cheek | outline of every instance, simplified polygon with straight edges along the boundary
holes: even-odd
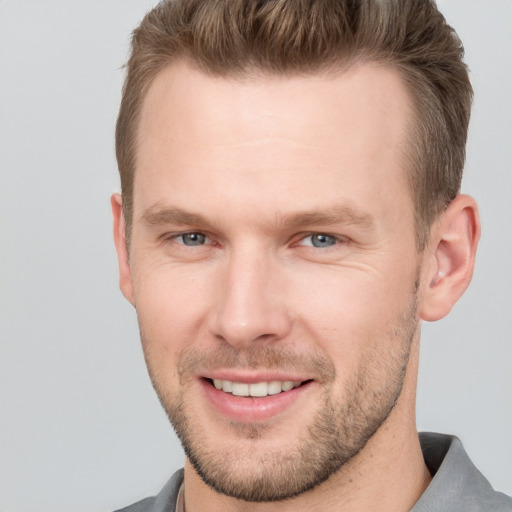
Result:
[[[145,265],[143,269],[137,269],[134,273],[135,304],[144,345],[145,352],[157,352],[172,361],[176,360],[179,354],[185,347],[193,345],[201,336],[206,312],[210,287],[207,280],[201,274],[198,268],[174,268],[169,265]],[[161,364],[166,363],[163,359]]]
[[[392,343],[393,333],[404,314],[410,307],[413,298],[414,282],[414,275],[396,279],[392,279],[392,273],[343,268],[335,270],[329,273],[311,272],[296,284],[292,296],[301,298],[298,303],[300,310],[297,315],[309,335],[316,338],[322,349],[334,359],[343,361],[347,365],[353,364],[365,348],[373,346],[380,350],[382,345]]]

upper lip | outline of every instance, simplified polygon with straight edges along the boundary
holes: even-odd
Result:
[[[277,381],[299,381],[303,382],[307,380],[311,380],[311,377],[300,375],[296,373],[275,371],[260,371],[256,372],[252,371],[234,370],[216,370],[214,371],[206,372],[199,376],[208,379],[216,379],[249,384],[253,383]]]

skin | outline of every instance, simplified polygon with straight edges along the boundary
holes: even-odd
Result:
[[[216,492],[201,479],[188,459],[185,465],[185,499],[187,511],[272,510],[410,510],[430,481],[417,438],[414,413],[420,321],[442,319],[469,284],[480,230],[475,202],[467,196],[458,196],[432,226],[429,246],[421,255],[416,251],[413,206],[407,178],[407,138],[412,106],[405,86],[394,70],[370,63],[347,70],[305,77],[256,77],[244,81],[206,76],[182,61],[163,70],[150,87],[142,110],[135,179],[133,231],[128,255],[120,195],[113,195],[114,233],[119,260],[121,290],[137,311],[148,370],[165,409],[172,414],[180,404],[187,417],[187,430],[213,461],[228,459],[233,476],[244,482],[261,472],[270,453],[277,461],[288,453],[301,454],[310,448],[311,439],[304,445],[308,429],[328,403],[336,404],[338,412],[356,396],[358,408],[386,420],[345,464],[321,484],[286,501],[262,503],[244,501]],[[204,378],[212,371],[226,371],[237,378],[262,375],[271,368],[311,382],[293,402],[266,420],[246,416],[233,422],[220,413],[203,392]],[[205,235],[204,245],[186,246],[182,235],[190,232]],[[312,247],[314,233],[328,234],[332,246]],[[379,410],[383,402],[393,404],[393,391],[399,396],[392,412]],[[325,363],[326,373],[311,363],[315,358]],[[358,395],[356,382],[365,383]]]

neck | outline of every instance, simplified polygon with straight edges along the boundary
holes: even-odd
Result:
[[[368,512],[376,510],[380,512],[409,512],[431,481],[431,476],[424,463],[415,424],[415,396],[418,355],[418,343],[415,342],[403,390],[399,400],[387,420],[378,430],[361,451],[342,468],[322,484],[294,498],[279,502],[257,503],[247,502],[222,495],[214,491],[203,482],[187,460],[185,467],[185,507],[187,512],[197,512],[203,510],[214,512],[295,512],[299,511],[318,512],[326,512],[346,510],[353,512]]]

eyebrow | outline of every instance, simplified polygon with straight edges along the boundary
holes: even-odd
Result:
[[[326,226],[338,224],[351,225],[357,225],[364,228],[372,228],[375,222],[374,219],[370,214],[350,205],[343,205],[341,206],[335,206],[325,210],[306,212],[299,212],[283,218],[282,223],[288,228],[293,228],[297,229],[305,226],[318,225],[324,225]]]
[[[149,227],[156,227],[169,224],[186,225],[195,225],[210,226],[211,223],[202,215],[194,213],[175,207],[163,207],[156,205],[145,210],[141,217],[142,222]]]
[[[316,225],[329,226],[337,224],[354,225],[369,229],[374,226],[375,220],[373,216],[351,205],[333,206],[325,210],[320,210],[299,212],[288,215],[277,214],[275,220],[275,226],[282,226],[286,229],[298,229]],[[166,225],[177,225],[198,226],[205,228],[214,229],[212,222],[202,215],[179,208],[170,206],[155,205],[145,210],[141,217],[142,223],[151,228]]]

